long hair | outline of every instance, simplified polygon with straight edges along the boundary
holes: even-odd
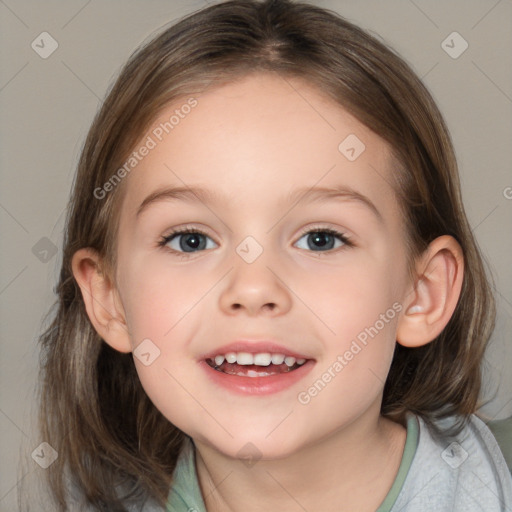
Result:
[[[139,382],[131,354],[119,353],[108,346],[96,333],[87,316],[81,293],[72,273],[71,260],[78,248],[91,247],[104,259],[107,275],[115,284],[116,236],[126,179],[100,200],[94,191],[103,187],[122,165],[162,110],[170,103],[255,72],[276,73],[283,77],[301,77],[330,97],[389,144],[395,161],[395,188],[406,227],[409,264],[437,237],[448,233],[458,241],[464,253],[465,274],[459,303],[445,330],[432,342],[420,348],[407,349],[397,344],[383,396],[382,415],[399,421],[409,409],[430,422],[454,414],[466,418],[477,409],[481,382],[480,365],[487,342],[494,326],[495,306],[480,254],[464,211],[455,156],[448,131],[433,98],[409,66],[386,45],[333,12],[304,3],[285,0],[232,0],[204,8],[167,27],[131,56],[108,93],[93,122],[81,152],[67,214],[61,270],[52,320],[41,337],[40,435],[60,454],[46,471],[56,510],[68,510],[71,483],[96,511],[125,511],[127,504],[148,497],[164,506],[185,434],[169,422],[150,401]]]

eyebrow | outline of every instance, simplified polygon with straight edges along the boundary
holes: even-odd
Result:
[[[368,197],[348,186],[336,186],[334,187],[321,187],[301,188],[295,189],[288,194],[284,199],[287,203],[306,202],[314,202],[324,200],[332,200],[355,201],[366,206],[383,223],[382,214]],[[230,202],[226,199],[221,197],[209,190],[199,186],[187,187],[176,186],[178,187],[167,187],[155,190],[144,199],[138,208],[136,214],[136,218],[152,204],[163,201],[170,201],[179,200],[189,202],[198,202],[206,204],[226,204]]]

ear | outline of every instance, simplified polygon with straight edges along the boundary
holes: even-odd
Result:
[[[402,345],[408,347],[416,347],[424,345],[434,340],[442,331],[449,321],[457,305],[463,282],[464,263],[463,252],[458,242],[452,236],[444,235],[431,242],[424,253],[416,264],[416,278],[412,288],[406,296],[410,298],[404,305],[404,313],[398,322],[396,340]]]
[[[112,282],[101,270],[101,259],[92,248],[84,248],[75,252],[72,259],[72,272],[81,290],[88,316],[95,329],[104,341],[108,343],[111,347],[121,352],[131,352],[132,350],[123,308],[120,299]]]

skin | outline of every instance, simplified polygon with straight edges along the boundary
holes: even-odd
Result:
[[[404,225],[391,185],[393,173],[388,145],[346,111],[303,81],[258,73],[197,96],[198,104],[137,166],[127,179],[118,235],[118,259],[115,286],[100,271],[102,262],[91,249],[80,249],[73,258],[73,272],[82,290],[89,317],[104,340],[119,351],[130,352],[148,337],[161,353],[148,367],[133,358],[144,390],[167,419],[194,439],[199,480],[208,511],[298,510],[375,511],[390,489],[400,464],[406,435],[404,426],[379,416],[383,390],[396,341],[411,347],[428,343],[441,332],[453,312],[461,289],[463,269],[461,249],[452,237],[438,237],[416,263],[415,280],[408,278]],[[315,367],[305,378],[290,388],[268,396],[239,396],[212,384],[197,362],[201,354],[240,338],[272,339],[315,360]],[[297,393],[307,390],[351,345],[356,336],[373,324],[397,302],[401,309],[336,376],[308,404],[300,404]],[[380,215],[360,201],[323,199],[319,201],[287,203],[285,197],[296,188],[346,186],[363,194],[374,204]],[[224,198],[216,202],[164,200],[152,203],[137,217],[137,208],[150,193],[164,186],[202,186]],[[165,248],[157,243],[175,227],[198,227],[209,236],[207,250],[179,254],[179,237]],[[329,252],[308,248],[304,227],[317,232],[330,227],[347,235],[354,246],[339,243]],[[337,148],[349,134],[355,134],[367,147],[355,161],[349,161]],[[248,236],[253,237],[264,251],[253,263],[246,263],[235,249]],[[249,442],[257,448],[260,459],[251,468],[241,462],[237,452]],[[169,106],[155,122],[155,128],[187,100]]]

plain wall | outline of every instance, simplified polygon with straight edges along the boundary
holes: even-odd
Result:
[[[0,124],[1,191],[0,210],[2,261],[0,279],[1,334],[0,389],[0,511],[16,511],[16,483],[44,471],[29,456],[42,440],[31,429],[38,366],[38,337],[43,317],[55,299],[53,292],[61,262],[64,213],[81,145],[108,86],[132,51],[161,26],[207,5],[201,1],[125,0],[105,1],[5,1],[0,3],[1,53],[0,98],[2,116]],[[508,1],[461,0],[446,2],[391,0],[344,1],[328,0],[311,2],[335,11],[376,34],[397,50],[413,67],[435,97],[451,131],[458,158],[465,203],[470,223],[495,279],[498,310],[497,324],[485,361],[485,399],[490,400],[482,411],[492,419],[512,416],[512,317],[512,172],[512,73],[510,49],[512,45],[512,3]],[[30,45],[45,30],[59,43],[56,51],[44,60]],[[442,42],[456,30],[469,45],[457,59],[442,50]],[[19,471],[19,457],[26,458],[27,467]],[[464,42],[455,36],[452,53]]]

